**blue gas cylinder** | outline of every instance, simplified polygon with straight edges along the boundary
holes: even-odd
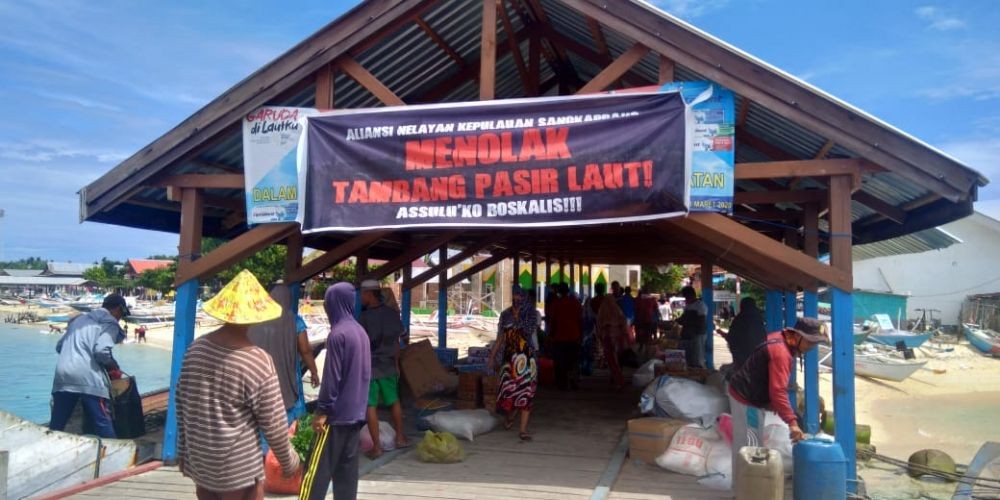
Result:
[[[793,498],[797,500],[842,500],[846,498],[846,460],[841,447],[833,441],[827,438],[812,438],[795,444],[793,451],[794,470],[793,487]]]

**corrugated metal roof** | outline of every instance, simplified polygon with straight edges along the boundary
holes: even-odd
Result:
[[[66,262],[48,262],[46,266],[45,275],[68,276],[80,276],[88,269],[95,266],[92,264]]]
[[[7,276],[0,276],[0,286],[12,287],[13,286],[81,286],[92,282],[83,278],[65,277],[53,277],[39,276],[29,277]]]
[[[959,239],[939,228],[934,228],[917,232],[904,236],[873,243],[853,246],[852,251],[853,260],[857,261],[879,257],[919,253],[927,251],[943,249],[957,243],[962,243]]]
[[[27,277],[38,276],[45,271],[43,270],[35,270],[13,269],[0,269],[0,276],[23,277]]]

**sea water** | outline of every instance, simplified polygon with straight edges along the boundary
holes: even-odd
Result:
[[[48,330],[48,326],[0,324],[0,409],[37,423],[46,423],[50,417],[50,401],[53,376],[57,359],[55,347],[61,335],[40,333]],[[171,352],[143,344],[119,344],[113,350],[113,355],[123,371],[136,377],[138,389],[142,393],[169,387]]]

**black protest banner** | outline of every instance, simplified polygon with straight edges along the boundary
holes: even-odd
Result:
[[[298,164],[306,198],[302,223],[305,232],[411,227],[558,226],[656,219],[685,213],[688,194],[685,143],[686,123],[684,102],[677,92],[546,98],[340,111],[309,118]]]

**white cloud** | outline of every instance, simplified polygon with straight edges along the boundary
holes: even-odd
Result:
[[[117,112],[122,111],[119,107],[114,105],[74,95],[51,92],[43,90],[36,90],[32,92],[41,97],[56,101],[73,104],[80,107]]]
[[[40,139],[21,142],[0,142],[0,159],[34,163],[41,162],[50,162],[55,160],[72,158],[81,159],[92,159],[102,163],[117,163],[129,156],[125,152],[108,149],[94,148],[79,146],[55,140]]]
[[[914,11],[917,17],[929,23],[927,28],[940,31],[948,31],[963,28],[966,26],[965,22],[960,18],[949,15],[937,7],[931,6],[921,6]]]
[[[979,139],[962,139],[941,144],[940,149],[966,165],[978,171],[989,179],[991,183],[980,190],[979,197],[983,200],[1000,200],[1000,138],[991,136]]]
[[[675,16],[686,19],[693,19],[723,8],[729,3],[729,0],[653,0],[654,5]]]

